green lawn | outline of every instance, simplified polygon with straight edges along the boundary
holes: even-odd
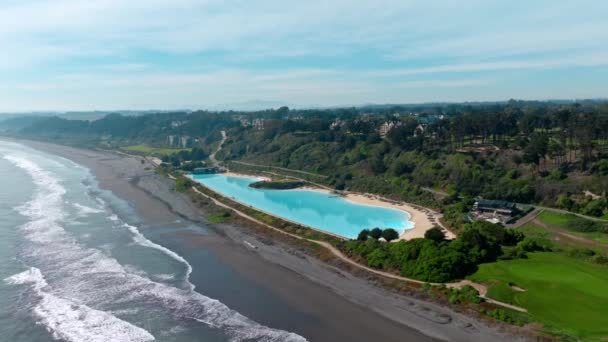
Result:
[[[602,243],[608,243],[608,234],[600,232],[581,232],[573,230],[569,227],[569,223],[575,220],[584,220],[574,215],[570,214],[561,214],[547,211],[543,211],[539,216],[538,219],[542,222],[564,229],[568,230],[571,234],[579,236],[587,239],[596,241]]]
[[[122,149],[127,151],[147,154],[162,155],[169,155],[183,151],[190,151],[191,149],[167,148],[157,148],[142,144],[134,145],[122,147]]]
[[[526,223],[526,224],[516,229],[524,233],[527,237],[538,238],[552,239],[553,238],[553,234],[544,228],[538,226],[533,223]]]
[[[562,228],[567,228],[568,223],[577,218],[577,216],[570,214],[562,214],[548,211],[544,210],[537,218],[542,222]]]
[[[468,278],[474,281],[491,285],[488,292],[490,297],[527,308],[532,318],[536,321],[543,323],[550,332],[575,336],[590,341],[605,341],[608,337],[608,267],[598,265],[572,258],[560,253],[542,252],[544,253],[528,253],[529,258],[497,262],[481,265],[478,271]],[[512,289],[510,284],[526,289],[524,293]]]
[[[607,213],[602,216],[601,217],[602,219],[607,220],[608,220],[608,213]]]

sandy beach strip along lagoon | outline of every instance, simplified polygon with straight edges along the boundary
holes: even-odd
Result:
[[[89,168],[96,177],[101,188],[109,190],[128,201],[147,224],[141,227],[141,233],[152,236],[161,234],[161,242],[188,260],[193,269],[191,280],[198,291],[205,292],[246,316],[264,325],[295,332],[312,341],[472,341],[505,341],[524,340],[509,333],[501,326],[490,325],[445,306],[386,290],[376,285],[375,280],[355,275],[321,261],[286,243],[270,239],[268,235],[240,224],[209,224],[204,220],[205,213],[184,194],[173,191],[173,181],[154,173],[150,163],[142,164],[139,158],[37,142],[24,142],[29,146],[70,159]],[[226,280],[203,267],[209,258],[218,260],[228,268],[224,273],[238,275],[238,284],[222,283]],[[188,222],[208,228],[206,233],[184,228]],[[251,249],[245,241],[257,248]]]
[[[441,226],[440,221],[439,223],[440,214],[425,208],[423,209],[413,205],[403,202],[390,202],[377,196],[366,194],[350,193],[350,192],[345,195],[345,199],[362,204],[386,207],[401,210],[407,212],[409,216],[409,220],[414,223],[414,227],[406,230],[400,235],[400,239],[407,240],[418,238],[423,238],[426,231],[436,226],[442,227],[447,239],[455,239],[455,234]]]
[[[426,231],[436,226],[439,226],[439,214],[428,209],[421,209],[408,203],[402,202],[389,201],[375,195],[352,192],[345,192],[342,197],[346,200],[353,203],[386,208],[390,208],[403,211],[407,213],[409,217],[409,221],[415,225],[411,228],[404,230],[399,239],[407,240],[417,238],[423,238]],[[329,190],[312,187],[303,187],[302,189],[321,192],[331,194]],[[448,239],[452,239],[456,236],[447,229],[442,229]]]
[[[426,231],[436,226],[440,226],[448,239],[453,239],[457,236],[450,231],[441,226],[439,220],[440,214],[429,209],[420,207],[403,202],[391,201],[376,195],[345,191],[340,193],[342,198],[352,203],[378,207],[395,209],[405,212],[409,218],[408,220],[413,223],[413,228],[405,229],[400,235],[399,240],[408,240],[416,238],[423,238]],[[227,176],[253,178],[257,178],[261,180],[271,180],[271,178],[264,176],[233,172],[227,172],[222,174]],[[318,192],[330,195],[332,191],[313,186],[305,186],[295,189],[290,189],[293,191],[301,190]]]

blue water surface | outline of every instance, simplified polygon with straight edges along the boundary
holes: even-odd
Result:
[[[413,223],[409,221],[409,215],[404,211],[388,208],[352,203],[338,196],[310,190],[280,190],[258,189],[250,187],[248,185],[260,179],[254,178],[217,174],[212,175],[191,175],[193,179],[215,191],[240,202],[282,218],[348,238],[355,238],[362,229],[378,227],[383,228],[392,228],[401,233],[405,230],[413,228]]]

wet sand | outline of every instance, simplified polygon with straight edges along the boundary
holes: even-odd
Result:
[[[98,179],[100,187],[111,191],[129,202],[152,231],[155,226],[175,226],[174,231],[165,232],[168,241],[182,241],[181,245],[172,243],[171,248],[179,253],[197,249],[204,250],[227,265],[240,276],[278,298],[285,307],[291,308],[278,315],[238,302],[239,296],[220,293],[218,299],[247,316],[265,325],[298,333],[312,341],[427,341],[443,340],[452,341],[511,341],[519,339],[497,326],[492,326],[437,304],[390,292],[374,284],[373,280],[361,278],[323,262],[279,241],[274,241],[250,228],[224,224],[217,225],[206,223],[203,212],[186,195],[172,191],[172,181],[153,172],[153,166],[142,158],[126,157],[107,152],[101,152],[35,142],[27,142],[31,147],[65,157],[89,168]],[[212,229],[212,233],[200,233],[175,224],[179,221],[194,223]],[[189,260],[196,272],[197,268],[196,260]],[[199,288],[195,278],[191,280]]]

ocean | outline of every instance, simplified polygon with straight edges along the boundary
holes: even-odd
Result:
[[[245,285],[251,293],[251,306],[258,306],[264,301],[271,309],[273,301],[262,291],[240,283],[240,278],[203,251],[197,251],[198,262],[204,269],[195,270],[187,259],[173,250],[170,241],[163,241],[159,236],[161,229],[148,234],[129,203],[98,187],[96,180],[88,169],[69,160],[33,149],[18,143],[0,141],[0,285],[0,341],[226,341],[306,341],[303,337],[291,332],[259,324],[210,296],[231,291],[238,300]],[[200,279],[212,275],[230,282],[217,284],[210,281],[202,288],[196,287],[192,278],[195,272]],[[204,231],[205,227],[197,226],[190,229]]]

